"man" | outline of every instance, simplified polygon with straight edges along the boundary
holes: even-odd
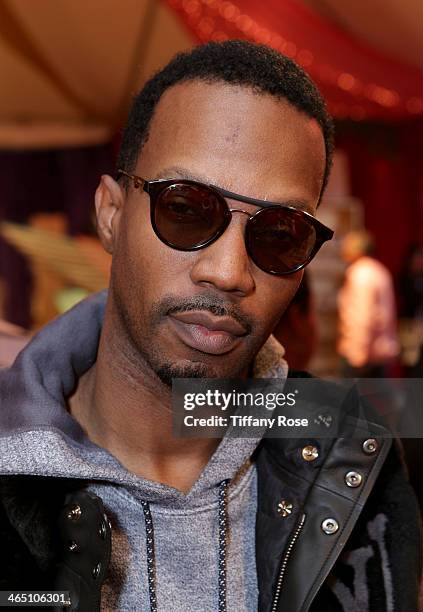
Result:
[[[348,265],[343,286],[338,295],[339,317],[338,353],[344,358],[344,376],[371,378],[387,376],[387,368],[399,351],[399,346],[396,330],[396,314],[394,290],[390,273],[384,265],[373,257],[374,247],[373,239],[368,232],[362,230],[348,233],[342,244],[342,257]]]
[[[415,610],[419,565],[419,531],[415,500],[389,439],[378,438],[308,440],[175,438],[172,433],[171,378],[221,378],[274,377],[288,383],[282,347],[269,335],[300,284],[303,268],[332,233],[314,218],[327,180],[332,154],[332,125],[316,87],[293,61],[265,47],[237,41],[204,45],[177,57],[149,81],[135,99],[123,137],[116,177],[102,176],[95,198],[100,239],[113,258],[109,292],[87,300],[43,330],[1,381],[2,556],[1,589],[58,589],[69,592],[73,610],[133,610],[178,612],[316,610]],[[324,383],[314,401],[325,406],[336,399],[337,391]]]

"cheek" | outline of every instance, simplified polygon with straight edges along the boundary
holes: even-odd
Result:
[[[112,266],[112,281],[114,289],[118,291],[129,311],[142,307],[149,292],[146,288],[149,276],[153,272],[151,266],[155,258],[151,254],[151,249],[148,245],[151,240],[146,223],[145,213],[141,209],[128,205],[120,221],[118,237],[114,247]]]
[[[165,293],[170,293],[176,277],[186,264],[184,260],[184,254],[168,247],[157,238],[151,225],[148,206],[142,206],[142,208],[128,209],[122,219],[119,229],[119,237],[116,251],[113,258],[116,275],[119,274],[124,283],[126,295],[137,297],[138,301],[147,307]],[[122,286],[122,280],[118,283]]]
[[[303,270],[285,277],[271,277],[262,282],[257,284],[257,295],[261,297],[257,305],[257,316],[268,329],[273,329],[294,296],[300,284],[303,274]]]

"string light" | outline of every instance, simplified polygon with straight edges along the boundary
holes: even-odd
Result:
[[[229,28],[234,28],[253,41],[268,45],[293,58],[301,65],[308,69],[322,81],[341,90],[357,98],[362,97],[384,109],[391,110],[401,106],[409,113],[414,115],[423,114],[423,97],[414,96],[402,101],[398,92],[373,83],[366,84],[355,75],[340,71],[327,64],[316,62],[312,52],[307,49],[297,49],[297,45],[292,41],[288,41],[279,34],[261,26],[248,15],[242,13],[238,7],[228,0],[167,0],[168,4],[177,10],[184,12],[190,25],[194,28],[200,40],[226,40],[232,37],[220,28],[215,18],[222,19],[227,23]],[[338,116],[349,116],[355,119],[364,119],[368,114],[362,104],[342,104],[338,103],[332,105],[332,112]]]
[[[345,91],[351,91],[353,90],[356,83],[356,80],[354,76],[348,73],[342,73],[338,76],[337,81],[337,83],[339,87]]]

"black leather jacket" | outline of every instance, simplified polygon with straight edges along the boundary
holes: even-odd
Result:
[[[315,440],[264,438],[254,456],[258,472],[258,505],[256,527],[256,553],[260,612],[339,612],[349,610],[383,612],[416,612],[420,571],[420,518],[414,494],[406,479],[398,444],[387,437],[383,426],[350,415],[347,420],[354,423],[355,437],[340,437]],[[100,498],[84,490],[85,481],[31,476],[1,476],[0,539],[1,545],[0,590],[69,590],[72,605],[68,609],[80,612],[96,612],[101,610],[101,586],[106,576],[111,553],[112,529]],[[314,400],[326,407],[333,393],[332,385],[322,381],[322,389]],[[311,461],[304,460],[303,448],[311,445],[318,449],[318,455]]]

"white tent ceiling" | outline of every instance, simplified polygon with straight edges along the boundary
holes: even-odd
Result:
[[[190,47],[193,42],[178,19],[162,2],[154,0],[90,0],[86,2],[70,0],[0,0],[0,81],[3,85],[0,100],[0,147],[42,146],[97,142],[107,140],[119,124],[132,94],[152,71],[168,61],[175,52]]]

